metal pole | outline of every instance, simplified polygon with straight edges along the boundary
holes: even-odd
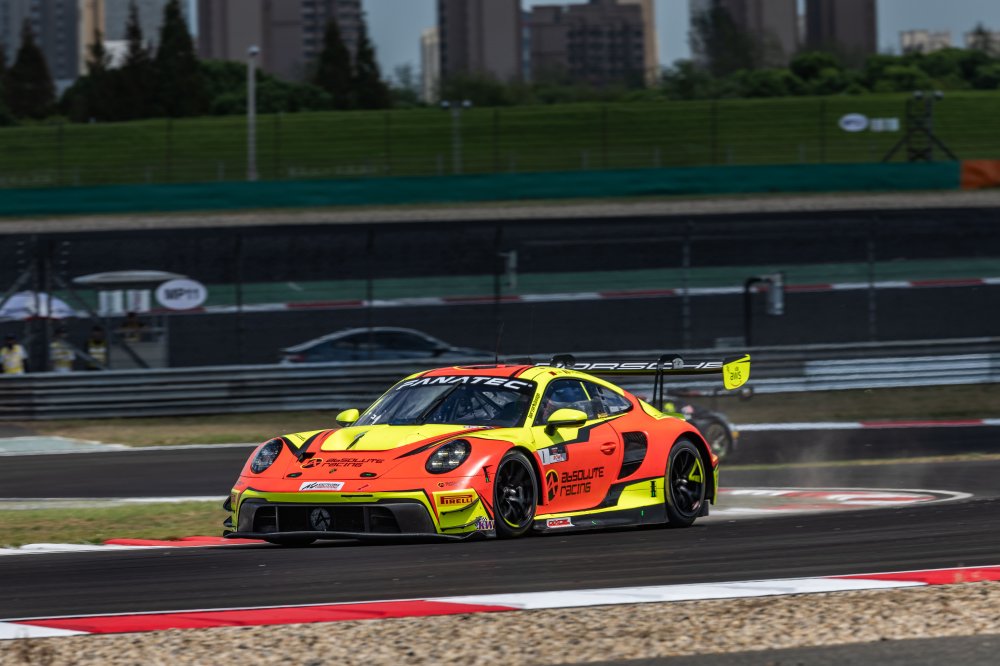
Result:
[[[690,278],[691,266],[691,248],[693,233],[693,223],[689,220],[685,225],[685,231],[682,255],[682,345],[684,350],[693,348],[691,312]]]
[[[247,73],[247,180],[252,182],[258,179],[256,160],[256,78],[256,59],[260,49],[256,46],[251,46],[248,50]]]
[[[452,105],[451,114],[452,112],[452,129],[453,173],[458,174],[462,174],[462,157],[461,134],[461,117],[462,109],[457,105]]]

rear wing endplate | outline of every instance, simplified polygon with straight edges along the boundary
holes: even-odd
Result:
[[[548,362],[537,365],[565,368],[596,375],[627,376],[654,376],[654,400],[660,400],[664,391],[664,379],[668,376],[703,375],[721,374],[724,387],[729,390],[737,389],[746,383],[750,375],[750,355],[729,357],[722,360],[686,360],[675,354],[665,354],[655,362],[641,361],[578,361],[571,355],[556,355]]]

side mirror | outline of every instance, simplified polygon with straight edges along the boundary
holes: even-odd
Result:
[[[547,432],[552,433],[556,428],[577,427],[582,426],[588,419],[587,414],[580,410],[568,408],[557,409],[546,421],[546,428]]]
[[[359,410],[355,409],[349,409],[339,413],[336,417],[335,420],[341,427],[347,427],[356,422],[360,416]]]

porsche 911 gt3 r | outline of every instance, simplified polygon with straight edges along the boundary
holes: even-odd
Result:
[[[662,412],[597,375],[652,375],[661,396],[666,375],[720,373],[727,389],[738,388],[749,378],[750,356],[724,361],[686,362],[678,356],[666,356],[655,362],[578,363],[565,355],[545,364],[450,367],[421,372],[401,380],[362,413],[352,408],[336,416],[340,428],[287,435],[262,443],[249,458],[224,506],[230,513],[225,536],[299,545],[322,539],[420,536],[459,539],[481,536],[512,538],[528,533],[582,530],[616,526],[662,524],[685,527],[707,513],[718,492],[718,459],[695,425]]]

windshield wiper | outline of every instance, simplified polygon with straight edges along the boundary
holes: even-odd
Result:
[[[431,403],[416,419],[421,425],[426,423],[427,418],[437,409],[441,406],[446,399],[459,388],[463,384],[457,384],[444,392],[433,401]]]

